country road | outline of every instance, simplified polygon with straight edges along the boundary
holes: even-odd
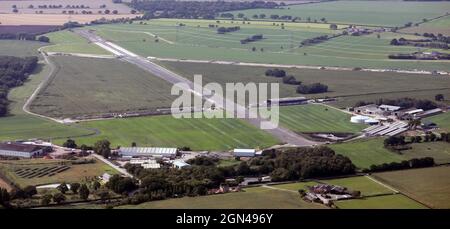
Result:
[[[93,33],[84,29],[78,29],[73,31],[91,42],[97,45],[119,57],[120,59],[135,65],[172,84],[177,84],[182,83],[181,88],[194,94],[199,96],[199,92],[195,91],[193,82],[159,65],[154,63],[147,59],[127,50],[120,46],[109,41],[107,41]],[[267,120],[260,118],[248,118],[251,117],[255,117],[249,115],[252,111],[241,105],[219,96],[215,96],[210,98],[204,98],[217,105],[216,108],[220,108],[226,111],[233,111],[235,117],[245,117],[244,120],[258,128],[260,128],[262,123],[268,123]],[[271,129],[264,129],[264,130],[285,143],[298,146],[312,146],[320,143],[309,140],[287,129],[278,126]]]

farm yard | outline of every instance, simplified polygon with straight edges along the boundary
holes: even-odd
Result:
[[[198,119],[194,118],[175,119],[170,115],[163,115],[159,116],[152,116],[135,118],[82,122],[78,125],[84,128],[100,130],[100,135],[83,138],[75,138],[77,143],[91,145],[99,140],[108,139],[111,143],[111,147],[123,146],[127,146],[134,142],[141,146],[147,146],[182,147],[187,146],[194,150],[229,150],[235,148],[261,148],[271,146],[280,142],[267,133],[241,120],[235,119],[219,119],[215,118],[211,119],[205,118]]]
[[[376,26],[384,26],[391,27],[402,26],[409,22],[421,22],[423,18],[431,19],[446,14],[450,6],[450,4],[445,2],[426,2],[382,1],[333,1],[314,4],[297,5],[281,7],[278,9],[255,9],[230,12],[237,18],[237,14],[242,13],[248,18],[252,18],[254,14],[265,14],[268,16],[276,14],[280,16],[285,15],[289,15],[295,17],[300,17],[302,21],[306,21],[308,17],[313,21],[315,20],[320,21],[321,18],[325,18],[328,23],[349,24]]]
[[[97,159],[93,159],[95,163],[76,164],[69,160],[24,159],[15,161],[14,160],[0,161],[0,171],[6,178],[22,188],[28,185],[35,185],[50,184],[64,182],[80,182],[86,177],[90,177],[99,176],[106,172],[110,174],[118,173],[115,170]]]
[[[406,170],[400,171],[386,172],[374,174],[375,177],[381,181],[386,183],[397,189],[406,195],[432,208],[449,208],[450,206],[449,196],[450,178],[450,167],[444,166],[430,168]]]
[[[318,132],[325,133],[356,133],[367,127],[365,125],[350,123],[350,115],[336,109],[327,107],[322,105],[308,104],[310,105],[285,106],[281,106],[279,115],[281,125],[289,129],[299,133],[314,133]]]
[[[155,112],[159,108],[170,108],[171,104],[176,97],[170,94],[172,85],[155,76],[151,75],[147,72],[135,67],[128,63],[115,59],[106,59],[79,57],[60,56],[50,58],[54,62],[57,70],[46,88],[37,97],[30,107],[31,111],[53,117],[61,118],[65,118],[69,117],[74,118],[81,116],[86,117],[104,114],[119,113],[142,111],[150,111]]]
[[[396,60],[388,59],[388,55],[400,52],[416,52],[417,48],[405,46],[391,46],[390,42],[394,37],[399,38],[403,35],[384,33],[379,37],[369,36],[340,36],[312,46],[299,47],[300,42],[305,39],[320,35],[326,35],[330,36],[336,32],[323,25],[317,24],[285,23],[282,27],[280,23],[260,22],[248,22],[244,24],[238,21],[224,20],[213,21],[215,20],[161,19],[155,19],[124,25],[123,24],[92,26],[96,33],[104,38],[112,41],[127,49],[140,55],[162,58],[197,60],[216,60],[238,62],[263,63],[299,65],[376,68],[383,69],[393,69],[450,70],[446,61],[434,61]],[[244,44],[240,44],[240,39],[251,36],[257,34],[263,34],[264,39]],[[238,31],[222,34],[217,33],[217,27],[233,27],[240,26]],[[425,49],[422,51],[436,51],[433,49]]]

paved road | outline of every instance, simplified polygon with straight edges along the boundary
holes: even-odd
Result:
[[[133,175],[129,173],[124,169],[119,167],[103,157],[94,153],[90,154],[95,157],[105,163],[112,167],[118,171],[122,174],[128,177],[134,178],[133,177]]]
[[[97,45],[109,51],[123,60],[135,65],[170,83],[172,84],[183,83],[185,84],[179,87],[183,89],[191,92],[196,95],[200,94],[194,90],[194,83],[187,79],[163,67],[152,62],[145,58],[131,52],[111,42],[107,41],[93,33],[84,29],[79,29],[74,31],[85,38]],[[235,117],[244,117],[243,119],[260,129],[261,123],[267,123],[267,120],[260,118],[248,118],[251,117],[256,117],[249,115],[253,112],[247,108],[227,99],[217,96],[213,98],[206,98],[206,100],[210,100],[210,102],[215,103],[217,108],[223,109],[227,111],[232,111],[234,107]],[[288,144],[300,146],[309,146],[319,144],[309,140],[287,129],[280,127],[276,127],[272,129],[263,130],[271,134],[279,139],[283,142]],[[223,106],[219,105],[221,104],[226,104]]]

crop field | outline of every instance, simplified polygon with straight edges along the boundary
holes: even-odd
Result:
[[[2,0],[0,3],[0,13],[5,14],[12,13],[12,6],[16,4],[19,13],[29,14],[33,14],[37,11],[43,11],[42,14],[61,14],[63,10],[73,10],[76,12],[81,14],[82,9],[65,9],[66,5],[83,5],[90,8],[85,10],[91,11],[95,14],[97,14],[98,10],[102,10],[109,9],[110,11],[117,10],[119,14],[129,14],[131,9],[127,5],[123,4],[115,4],[110,0],[94,0],[96,1],[88,0],[78,0],[75,2],[71,0],[18,0]],[[47,8],[46,9],[38,8],[38,5],[49,5],[47,4],[56,5],[62,5],[63,7],[59,9]],[[100,8],[102,4],[106,5],[106,8]],[[34,6],[33,8],[29,8],[30,4]]]
[[[435,93],[441,93],[450,98],[450,79],[445,76],[433,76],[417,74],[410,74],[387,72],[381,73],[373,72],[351,71],[316,70],[308,69],[284,68],[285,72],[294,76],[298,80],[306,84],[320,82],[329,86],[330,91],[326,93],[303,95],[296,93],[296,86],[284,84],[281,79],[265,76],[265,71],[270,68],[262,67],[197,63],[162,61],[159,63],[170,69],[191,80],[194,80],[194,74],[201,74],[203,79],[203,84],[214,82],[221,84],[225,87],[225,83],[279,83],[280,91],[280,97],[287,97],[306,96],[307,98],[342,97],[336,102],[331,103],[339,107],[353,106],[360,100],[374,101],[380,98],[397,98],[406,96],[420,99],[427,98],[434,100]],[[449,99],[442,103],[450,103]]]
[[[432,208],[450,208],[450,197],[449,193],[450,183],[450,167],[444,166],[430,168],[406,170],[400,171],[386,172],[374,174],[375,177],[381,181],[388,184],[397,189],[406,195]]]
[[[300,195],[295,191],[289,191],[277,190],[261,187],[257,187],[255,188],[246,188],[243,192],[222,194],[218,195],[212,195],[196,197],[184,197],[182,198],[148,202],[138,205],[132,205],[121,206],[117,208],[148,209],[218,209],[282,209],[299,209],[326,208],[322,205],[307,202],[301,199]]]
[[[11,161],[0,161],[0,172],[11,181],[21,187],[24,187],[28,185],[36,185],[66,182],[68,183],[73,182],[80,182],[86,177],[99,176],[106,172],[110,174],[116,174],[117,171],[95,158],[95,163],[83,164],[73,164],[69,161],[62,160],[24,159],[25,160]]]
[[[93,129],[98,129],[101,133],[97,136],[86,138],[75,138],[76,142],[82,144],[92,145],[98,140],[107,139],[112,143],[112,147],[123,146],[127,146],[134,142],[141,146],[170,147],[180,147],[187,146],[194,150],[228,150],[241,147],[243,148],[266,147],[279,143],[279,140],[275,139],[270,135],[255,127],[243,121],[236,119],[214,119],[203,118],[199,119],[193,118],[174,119],[171,115],[156,116],[122,119],[83,122],[79,124],[82,127]]]
[[[335,204],[338,208],[345,209],[426,209],[427,207],[401,194],[394,194],[392,195],[388,195],[372,197],[361,199],[356,199],[344,200],[335,202]]]
[[[44,43],[32,41],[28,41],[10,40],[0,40],[0,55],[5,55],[22,57],[25,56],[35,56],[39,55],[37,49],[48,44]]]
[[[294,23],[286,24],[282,30],[275,22],[253,22],[244,25],[237,21],[231,25],[231,21],[221,20],[219,24],[215,21],[193,20],[178,20],[159,19],[142,22],[143,24],[135,23],[131,25],[103,25],[91,27],[101,36],[118,44],[131,51],[143,56],[150,56],[162,58],[188,59],[199,60],[217,60],[243,62],[300,65],[327,66],[399,69],[450,70],[448,61],[434,61],[394,60],[388,59],[388,55],[394,53],[408,53],[417,51],[415,47],[393,46],[389,44],[392,38],[412,35],[404,35],[384,33],[378,38],[374,36],[342,36],[313,46],[299,47],[300,41],[319,35],[330,35],[335,31],[324,28],[313,26],[300,27],[301,23]],[[208,24],[227,27],[236,26],[242,27],[239,31],[222,34],[217,34],[216,28],[209,28]],[[266,39],[241,45],[239,40],[255,34],[262,34]],[[422,49],[426,51],[436,51],[431,49]],[[185,26],[178,26],[181,22]],[[261,25],[255,23],[267,23]]]
[[[421,24],[417,27],[411,27],[400,30],[403,32],[410,33],[417,33],[421,34],[425,33],[442,34],[448,36],[450,36],[450,16],[445,16],[447,17],[440,18],[436,20],[434,20]]]
[[[321,105],[311,104],[307,105],[285,106],[281,106],[279,114],[281,125],[296,132],[306,133],[311,132],[340,133],[353,133],[358,132],[367,127],[365,125],[350,123],[350,115],[336,109]]]
[[[176,97],[170,94],[171,88],[171,84],[136,67],[128,63],[115,59],[106,59],[64,56],[58,56],[50,59],[54,62],[57,69],[53,79],[46,88],[37,97],[30,107],[33,112],[54,117],[76,117],[86,115],[93,115],[139,111],[154,111],[158,108],[170,108],[171,104]]]
[[[342,178],[326,180],[320,180],[320,183],[332,184],[348,188],[349,190],[356,191],[360,191],[363,196],[368,196],[386,194],[390,194],[394,192],[384,186],[377,183],[365,176],[358,176],[356,177]],[[312,182],[302,182],[286,184],[277,185],[273,185],[273,187],[283,189],[295,191],[302,189],[306,190],[308,186],[312,186],[318,184],[318,182],[310,181]]]
[[[416,143],[411,145],[413,149],[402,151],[402,156],[403,156],[407,159],[426,157],[430,157],[434,158],[435,162],[435,163],[439,164],[450,163],[450,143],[444,142],[424,142],[420,143]]]
[[[55,32],[45,34],[45,36],[49,37],[51,44],[50,46],[44,48],[44,51],[51,52],[72,53],[93,54],[97,54],[112,55],[107,51],[94,44],[90,43],[85,39],[81,37],[74,33],[67,30]]]
[[[409,22],[420,22],[425,18],[430,19],[447,13],[450,6],[450,3],[444,2],[434,2],[430,5],[429,2],[413,2],[391,1],[334,1],[312,4],[288,6],[282,7],[278,9],[256,9],[237,11],[231,11],[235,16],[239,13],[243,13],[246,17],[251,18],[255,14],[266,14],[268,19],[270,15],[276,14],[280,16],[285,15],[289,15],[295,17],[300,17],[304,22],[308,17],[313,21],[315,20],[320,21],[321,18],[326,18],[328,23],[334,23],[381,26],[402,26]]]
[[[85,23],[89,23],[92,21],[103,18],[109,19],[128,18],[133,18],[138,15],[126,14],[116,14],[118,15],[111,14],[107,15],[83,14],[75,14],[71,15],[67,14],[33,14],[1,14],[1,20],[2,25],[62,25],[70,21],[75,21],[83,24]]]
[[[427,118],[424,120],[428,120],[433,122],[437,124],[439,128],[443,130],[444,131],[450,131],[450,112],[446,112],[438,115]],[[448,97],[445,98],[450,98],[450,96]]]
[[[357,167],[362,169],[367,168],[374,164],[378,165],[383,163],[398,162],[406,159],[401,155],[390,151],[383,146],[383,138],[374,138],[372,139],[368,139],[330,145],[330,147],[338,153],[343,155],[349,157],[352,161]]]

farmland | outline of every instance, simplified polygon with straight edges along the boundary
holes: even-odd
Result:
[[[239,147],[247,148],[271,146],[279,142],[270,135],[243,121],[235,119],[219,119],[215,118],[211,119],[205,118],[199,119],[189,118],[176,119],[169,115],[157,116],[97,121],[83,122],[79,124],[81,127],[94,129],[98,129],[101,133],[100,135],[87,138],[75,138],[77,143],[91,145],[98,140],[107,139],[112,143],[112,147],[121,146],[127,146],[134,142],[141,146],[150,146],[179,147],[188,146],[195,150],[227,150]]]
[[[416,202],[401,194],[395,194],[393,195],[386,195],[382,196],[372,197],[361,199],[355,199],[338,201],[335,203],[338,208],[345,209],[426,209],[426,207],[417,202]]]
[[[251,82],[258,83],[280,83],[280,97],[288,97],[305,96],[309,98],[340,97],[338,101],[332,104],[338,107],[354,106],[358,101],[374,101],[380,98],[395,98],[404,97],[423,98],[434,99],[435,93],[441,93],[450,98],[450,81],[448,77],[442,76],[431,77],[427,75],[386,72],[382,73],[373,72],[320,70],[289,68],[284,68],[287,74],[291,74],[298,80],[306,84],[320,82],[329,86],[330,91],[326,93],[303,95],[296,93],[296,87],[292,85],[283,84],[281,79],[264,76],[265,71],[270,68],[261,67],[230,65],[196,63],[161,61],[161,64],[187,78],[193,80],[195,74],[201,74],[203,77],[203,84],[214,82],[224,85],[227,83],[235,83],[240,82],[246,84]],[[446,103],[450,102],[450,100],[443,102]]]
[[[172,102],[176,97],[170,95],[171,85],[163,80],[129,64],[116,59],[105,59],[63,56],[51,58],[55,65],[57,70],[54,77],[45,90],[40,93],[30,107],[32,111],[41,114],[54,117],[72,117],[114,113],[118,113],[138,111],[154,111],[158,108],[170,108]]]
[[[135,22],[130,25],[103,25],[91,27],[101,36],[117,43],[127,49],[143,56],[150,56],[162,58],[188,59],[199,60],[217,60],[243,62],[323,66],[356,67],[399,69],[450,70],[446,61],[426,61],[396,60],[388,59],[388,54],[399,53],[408,53],[416,51],[415,47],[399,46],[391,46],[390,42],[394,37],[399,38],[406,35],[384,33],[379,36],[341,36],[313,46],[298,47],[302,40],[319,35],[330,35],[336,32],[320,24],[285,23],[282,29],[280,24],[267,22],[251,22],[244,24],[238,21],[225,20],[213,21],[204,20],[170,19],[157,19],[141,22]],[[224,34],[217,34],[215,25],[227,27],[240,26],[240,31]],[[263,34],[264,39],[246,44],[240,44],[240,39],[256,34]],[[214,29],[208,26],[214,24]]]
[[[103,49],[98,46],[88,42],[88,41],[72,32],[64,30],[66,31],[53,32],[45,35],[50,39],[51,45],[44,48],[43,50],[49,52],[75,53],[90,54],[99,54],[110,55],[110,53]]]
[[[429,120],[437,124],[439,128],[440,128],[443,130],[450,131],[450,112],[446,112],[446,113],[441,114],[425,119],[428,120]]]
[[[1,14],[1,21],[2,25],[62,25],[70,21],[75,21],[83,24],[85,23],[89,23],[95,20],[103,18],[107,19],[132,18],[138,15],[126,14],[118,15],[108,14],[110,15],[105,15],[85,14],[87,15],[79,14],[70,15],[68,14]]]
[[[412,149],[403,151],[401,152],[403,157],[407,159],[427,157],[431,157],[434,158],[435,162],[439,164],[444,163],[450,163],[450,144],[446,142],[423,142],[421,143],[411,144]]]
[[[449,195],[450,179],[449,175],[450,167],[446,166],[437,167],[420,169],[416,169],[400,171],[378,173],[374,175],[375,177],[399,190],[406,195],[427,205],[433,208],[449,208]]]
[[[450,36],[450,16],[445,16],[447,17],[440,18],[436,20],[434,20],[421,24],[417,27],[412,27],[403,29],[400,31],[407,33],[417,33],[421,34],[425,33],[442,34],[448,36]]]
[[[358,132],[365,128],[365,125],[350,123],[350,115],[336,109],[320,105],[308,104],[310,105],[284,106],[280,107],[280,121],[281,125],[296,132],[306,133],[309,132],[342,133],[353,133]]]
[[[275,190],[262,187],[258,187],[254,188],[246,188],[243,192],[195,197],[183,197],[183,198],[149,202],[134,206],[132,205],[121,206],[117,208],[148,209],[218,209],[265,209],[269,208],[278,209],[299,209],[324,208],[324,206],[303,201],[298,193],[289,191]]]
[[[433,18],[444,14],[448,12],[449,3],[441,2],[434,2],[430,4],[429,2],[413,2],[391,1],[333,1],[314,4],[287,6],[279,9],[256,9],[230,12],[237,16],[238,13],[243,13],[246,17],[251,18],[255,14],[266,14],[268,18],[271,15],[278,14],[279,16],[288,15],[295,17],[300,17],[304,22],[308,17],[313,21],[315,20],[320,21],[321,18],[325,18],[328,23],[337,23],[395,27],[396,26],[402,26],[406,23],[411,22],[421,22],[423,18]]]
[[[48,44],[44,43],[32,41],[28,41],[10,40],[0,40],[0,54],[2,55],[6,55],[22,57],[27,56],[34,56],[38,55],[37,49]]]
[[[374,138],[372,139],[367,139],[354,141],[346,143],[342,143],[330,145],[330,147],[338,153],[343,155],[349,157],[356,166],[360,168],[369,168],[373,164],[380,164],[394,162],[399,162],[405,159],[400,155],[390,151],[383,146],[383,138]]]
[[[80,182],[86,177],[99,176],[106,172],[112,174],[118,173],[114,169],[100,161],[95,159],[95,163],[79,164],[73,164],[69,161],[61,160],[54,160],[34,159],[30,160],[24,159],[26,160],[10,161],[0,161],[0,172],[11,181],[20,187],[24,187],[28,185],[35,185],[56,183],[65,182]]]

